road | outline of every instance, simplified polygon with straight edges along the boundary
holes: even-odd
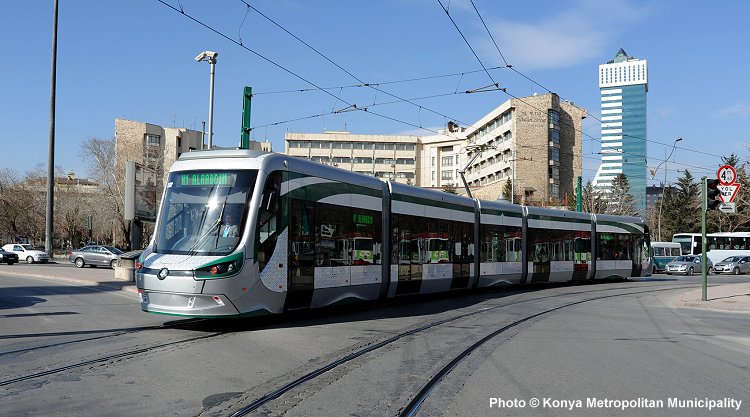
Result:
[[[746,387],[750,381],[749,314],[673,308],[672,301],[697,284],[696,278],[671,278],[576,286],[539,287],[490,292],[463,293],[450,297],[409,298],[399,302],[251,320],[189,320],[140,312],[136,294],[95,285],[74,285],[65,281],[6,275],[6,267],[0,269],[0,415],[195,416],[228,416],[286,384],[295,385],[291,390],[249,412],[253,415],[315,416],[320,415],[400,415],[418,392],[456,358],[455,366],[431,388],[415,415],[523,415],[746,416],[750,400]],[[661,408],[620,408],[586,404],[590,399],[665,402]],[[677,402],[699,398],[742,400],[738,410],[727,408],[714,409]],[[727,282],[748,282],[748,277],[726,277]],[[476,343],[475,349],[461,359],[460,354]],[[329,364],[336,365],[316,376],[316,371]],[[334,363],[350,354],[351,360]],[[299,377],[314,375],[303,382]]]

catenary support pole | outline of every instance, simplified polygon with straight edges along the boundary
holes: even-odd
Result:
[[[53,23],[52,57],[51,70],[50,97],[50,115],[49,136],[48,159],[47,191],[46,212],[45,250],[51,260],[53,253],[53,235],[54,231],[53,227],[54,217],[54,187],[55,183],[54,172],[55,127],[56,76],[57,37],[58,19],[58,1],[54,0]]]

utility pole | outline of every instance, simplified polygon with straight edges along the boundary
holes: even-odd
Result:
[[[702,194],[701,226],[701,242],[702,246],[701,261],[702,264],[701,269],[702,296],[701,301],[707,301],[707,258],[706,251],[707,253],[706,242],[706,213],[708,208],[707,201],[707,177],[701,177]]]
[[[51,68],[50,101],[50,119],[49,136],[48,159],[47,193],[46,216],[45,249],[51,260],[53,249],[53,226],[54,186],[55,182],[54,173],[55,124],[56,79],[57,34],[58,22],[58,1],[54,0],[53,25],[52,58]]]
[[[251,107],[252,91],[252,87],[245,86],[243,92],[243,98],[242,121],[241,132],[240,149],[249,149],[250,134],[251,128],[250,123]]]

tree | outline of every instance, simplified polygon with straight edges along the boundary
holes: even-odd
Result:
[[[595,213],[606,213],[608,204],[603,193],[597,192],[589,180],[582,188],[582,212]],[[569,199],[568,204],[568,209],[572,211],[576,211],[576,200],[575,199]]]
[[[695,233],[700,232],[701,224],[700,185],[694,178],[689,170],[685,170],[682,177],[678,179],[675,187],[665,189],[662,211],[662,234],[663,240],[670,241],[672,236],[676,233]]]
[[[448,184],[443,185],[443,192],[451,194],[457,194],[456,188],[454,184],[450,183]]]
[[[115,163],[115,143],[114,139],[89,138],[82,143],[79,155],[88,166],[90,177],[99,183],[103,195],[99,203],[101,213],[108,213],[109,218],[117,225],[118,232],[126,247],[130,248],[131,244],[130,237],[130,222],[124,219],[124,162],[119,163],[123,167],[119,170]]]
[[[509,176],[504,186],[501,194],[508,202],[512,202],[516,204],[520,204],[521,199],[519,194],[514,192],[513,182]]]
[[[620,173],[613,179],[612,184],[611,192],[608,196],[608,202],[606,211],[608,214],[619,215],[625,215],[630,216],[639,214],[635,208],[635,204],[633,196],[630,193],[630,186],[626,174]]]

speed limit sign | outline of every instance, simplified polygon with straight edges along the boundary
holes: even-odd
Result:
[[[737,175],[735,170],[732,166],[728,165],[724,165],[718,169],[717,173],[717,177],[721,185],[727,185],[725,186],[731,185],[735,182]]]

